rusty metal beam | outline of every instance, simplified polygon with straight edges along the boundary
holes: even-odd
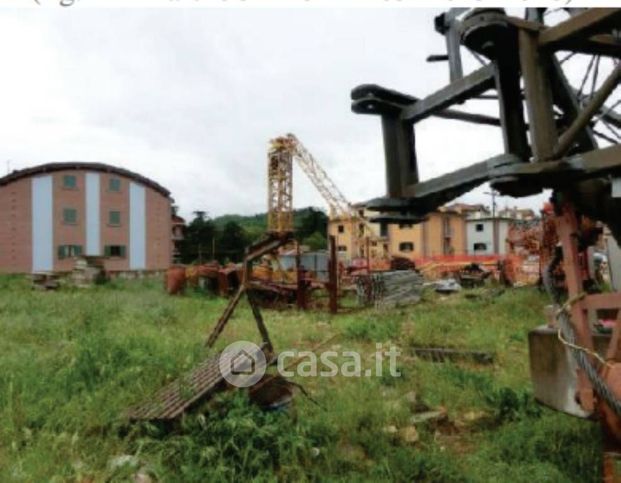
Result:
[[[561,50],[573,42],[578,38],[588,38],[595,34],[600,33],[607,28],[618,27],[621,20],[621,9],[617,8],[593,8],[584,11],[573,16],[567,20],[553,27],[548,28],[541,33],[539,40],[539,46],[553,50]]]

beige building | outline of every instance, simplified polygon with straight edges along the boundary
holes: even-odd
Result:
[[[466,214],[460,209],[453,209],[449,207],[442,207],[428,215],[427,221],[417,224],[398,224],[382,225],[375,223],[364,223],[359,220],[345,220],[337,218],[329,220],[328,233],[336,237],[337,250],[341,259],[346,260],[366,256],[366,246],[369,247],[370,258],[387,258],[393,256],[400,256],[414,260],[433,256],[452,255],[464,255],[466,251]],[[362,204],[355,205],[360,215],[367,219],[377,213],[367,211]]]
[[[338,255],[341,260],[350,260],[354,258],[365,258],[369,252],[370,258],[384,258],[388,256],[389,248],[389,243],[387,229],[378,223],[372,223],[367,220],[378,214],[365,209],[364,204],[357,204],[353,206],[357,211],[358,215],[366,221],[363,222],[359,219],[330,218],[328,225],[328,234],[335,237]]]

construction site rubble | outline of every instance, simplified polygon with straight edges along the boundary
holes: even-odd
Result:
[[[368,306],[372,305],[378,309],[384,309],[407,305],[414,304],[420,301],[423,288],[423,278],[418,272],[412,271],[392,271],[390,272],[379,272],[366,275],[361,275],[356,277],[356,292],[359,305],[364,306]]]
[[[73,269],[71,273],[71,279],[73,286],[81,288],[88,288],[106,281],[106,276],[103,257],[87,256],[76,257]]]
[[[239,287],[241,269],[238,265],[232,264],[222,266],[216,262],[212,262],[199,265],[183,266],[179,265],[170,267],[167,271],[166,276],[166,290],[169,295],[176,295],[181,293],[188,287],[200,288],[204,290],[220,296],[227,296],[231,294]]]
[[[435,291],[442,294],[448,294],[455,293],[461,291],[462,288],[455,278],[449,278],[448,279],[440,280],[434,283]]]

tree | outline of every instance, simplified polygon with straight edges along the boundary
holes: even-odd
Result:
[[[180,256],[182,263],[204,262],[212,258],[212,248],[216,235],[216,230],[214,222],[209,217],[207,213],[203,211],[195,211],[193,220],[186,227],[183,241],[180,245]]]
[[[302,243],[308,246],[310,250],[327,250],[327,240],[325,234],[318,232],[316,232],[309,236],[305,238]]]
[[[324,238],[327,232],[328,216],[321,210],[310,207],[298,213],[299,221],[296,228],[296,235],[303,240],[311,236],[316,233],[323,234]]]
[[[248,235],[241,225],[234,221],[228,221],[224,226],[218,236],[217,245],[217,257],[221,262],[231,261],[236,263],[243,260],[245,248],[248,244]]]

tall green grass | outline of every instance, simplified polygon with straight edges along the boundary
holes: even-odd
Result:
[[[599,481],[600,434],[597,426],[539,408],[533,400],[528,377],[526,338],[529,329],[541,323],[542,296],[534,290],[517,290],[492,298],[467,299],[462,295],[443,297],[428,294],[420,305],[381,313],[369,310],[332,317],[322,312],[266,311],[264,315],[277,349],[308,349],[338,333],[331,349],[359,351],[370,365],[376,342],[396,344],[403,353],[399,359],[400,378],[296,378],[312,395],[319,406],[299,395],[287,411],[265,412],[249,403],[244,392],[225,393],[169,427],[146,424],[128,425],[122,416],[125,409],[141,400],[204,358],[203,340],[227,302],[195,292],[179,297],[166,297],[159,281],[121,281],[87,290],[64,288],[55,292],[34,292],[23,277],[0,277],[0,481],[127,481],[140,471],[160,481],[302,481]],[[496,352],[497,361],[492,367],[467,364],[436,364],[415,359],[410,350],[418,345],[445,345]],[[249,308],[241,306],[218,342],[219,349],[237,339],[259,340]],[[448,414],[447,422],[418,424],[419,442],[410,445],[388,428],[407,429],[415,412],[443,406]],[[407,396],[416,393],[416,405]]]

